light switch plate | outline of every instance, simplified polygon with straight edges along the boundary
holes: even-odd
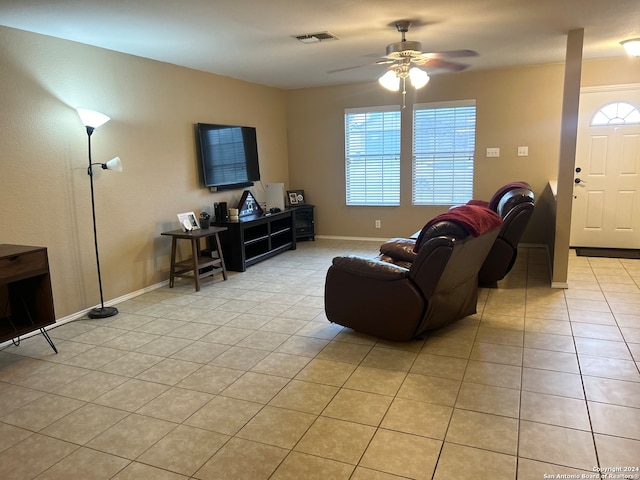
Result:
[[[528,156],[528,146],[519,146],[517,151],[517,155],[520,157],[524,157]]]
[[[489,158],[495,158],[500,157],[500,148],[498,147],[493,147],[491,148],[487,148],[486,151],[486,157]]]

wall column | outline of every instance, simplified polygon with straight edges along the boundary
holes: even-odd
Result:
[[[573,193],[573,185],[576,150],[581,79],[584,29],[576,29],[568,32],[565,69],[560,145],[558,175],[557,208],[555,227],[555,236],[553,256],[552,288],[568,288],[568,264],[570,240],[570,233]]]

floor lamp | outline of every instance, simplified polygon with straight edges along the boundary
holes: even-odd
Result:
[[[122,164],[119,157],[114,158],[105,163],[92,163],[91,150],[91,136],[96,129],[108,121],[110,117],[95,111],[81,108],[76,108],[77,112],[86,128],[88,139],[88,152],[89,164],[87,172],[90,178],[94,241],[100,296],[101,306],[91,309],[88,314],[89,318],[93,319],[110,317],[116,315],[119,311],[114,307],[105,307],[104,302],[102,286],[100,265],[98,247],[96,221],[93,174],[93,165],[100,165],[103,169],[107,169],[117,171],[122,171]]]

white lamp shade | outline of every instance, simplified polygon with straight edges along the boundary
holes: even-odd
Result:
[[[99,127],[105,123],[110,120],[110,117],[99,112],[87,109],[81,108],[77,108],[78,115],[79,115],[83,123],[87,127],[91,127],[95,129]]]
[[[379,83],[385,88],[392,91],[398,91],[400,86],[400,78],[396,74],[395,70],[389,70],[378,79]]]
[[[427,72],[416,67],[412,67],[409,72],[410,81],[414,88],[419,89],[425,86],[429,82],[430,78],[427,73]]]
[[[640,38],[635,38],[637,39],[632,39],[621,42],[621,45],[626,49],[627,53],[633,56],[640,56]]]
[[[104,168],[110,170],[118,172],[120,172],[123,170],[123,166],[120,157],[114,157],[114,158],[110,160],[104,164]]]

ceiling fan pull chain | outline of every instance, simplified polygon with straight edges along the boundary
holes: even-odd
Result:
[[[402,109],[405,109],[406,107],[406,77],[403,77],[402,80],[403,85],[402,94],[403,103],[402,104]]]

